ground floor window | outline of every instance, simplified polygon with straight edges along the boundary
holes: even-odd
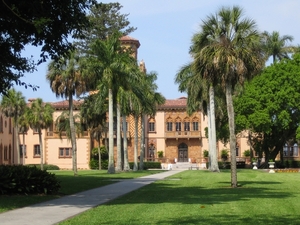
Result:
[[[297,156],[299,155],[298,150],[298,146],[296,142],[293,146],[289,146],[286,144],[284,145],[283,150],[283,155],[286,157]]]
[[[59,148],[59,158],[71,158],[72,156],[72,148],[68,147],[66,148]]]
[[[34,145],[34,157],[40,157],[41,152],[40,151],[40,145]]]
[[[23,152],[24,152],[25,158],[27,156],[26,151],[26,145],[19,145],[20,157],[23,157]],[[24,147],[24,151],[23,151],[23,147]]]

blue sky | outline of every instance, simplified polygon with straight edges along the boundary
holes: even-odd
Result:
[[[123,7],[120,13],[129,14],[128,18],[132,26],[137,27],[136,31],[130,34],[130,36],[139,40],[141,45],[138,51],[138,61],[144,60],[148,72],[153,71],[157,72],[158,76],[157,82],[158,90],[168,99],[174,99],[187,95],[178,91],[178,87],[174,82],[174,78],[180,67],[187,63],[191,60],[188,53],[191,42],[191,38],[195,32],[199,31],[199,26],[202,20],[205,20],[207,16],[216,12],[223,6],[230,6],[237,5],[244,9],[245,16],[256,21],[258,30],[271,32],[275,31],[279,31],[280,35],[290,35],[294,37],[293,45],[300,45],[300,31],[299,27],[300,17],[300,0],[264,0],[260,1],[244,0],[138,0],[120,0],[118,1]],[[26,89],[23,87],[15,87],[17,90],[22,92],[26,99],[39,97],[48,102],[59,101],[51,90],[45,78],[46,74],[47,62],[38,67],[37,71],[31,74],[26,74],[22,81],[40,86],[39,90],[34,92],[30,89]],[[27,57],[33,55],[36,59],[39,55],[39,50],[34,47],[28,47],[24,53]],[[111,1],[101,1],[107,3]]]

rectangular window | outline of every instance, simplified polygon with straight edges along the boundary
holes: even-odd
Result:
[[[8,160],[8,150],[7,146],[4,146],[4,160]]]
[[[38,128],[33,128],[33,132],[34,134],[38,134]]]
[[[176,131],[181,131],[181,122],[176,122]]]
[[[24,145],[20,145],[19,149],[20,151],[20,157],[23,157],[23,152],[24,152],[25,158],[27,156],[26,151],[26,145],[22,146]],[[24,151],[23,151],[23,147],[24,147]]]
[[[236,156],[239,156],[239,149],[240,148],[236,147]]]
[[[188,122],[184,122],[184,131],[190,131],[190,123]]]
[[[71,158],[72,156],[72,148],[59,148],[59,158]]]
[[[193,131],[198,131],[199,130],[198,126],[198,122],[193,122]]]
[[[155,123],[153,122],[149,122],[149,132],[154,132],[155,130]]]
[[[40,145],[34,145],[34,157],[40,157]]]
[[[173,123],[171,122],[167,122],[167,131],[172,131],[174,129],[172,127]]]

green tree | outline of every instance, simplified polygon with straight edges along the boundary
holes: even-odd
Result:
[[[41,168],[43,171],[44,155],[43,148],[42,133],[42,129],[45,129],[52,125],[53,121],[53,114],[54,110],[50,104],[48,103],[44,103],[41,98],[38,98],[32,102],[30,106],[30,110],[26,110],[26,119],[27,119],[29,123],[31,128],[37,130],[39,137],[40,150]]]
[[[3,96],[1,103],[1,109],[5,116],[8,117],[12,118],[14,125],[15,129],[14,130],[14,138],[16,142],[17,158],[17,163],[20,164],[20,154],[19,133],[19,119],[24,113],[26,106],[25,98],[22,94],[21,92],[18,92],[14,89],[10,89],[7,94],[7,95]],[[23,157],[24,159],[24,154]]]
[[[119,87],[122,86],[129,85],[129,80],[131,71],[127,71],[133,67],[127,65],[136,63],[134,58],[130,56],[129,52],[123,50],[119,39],[121,34],[115,33],[109,37],[105,40],[97,40],[91,45],[91,49],[87,62],[88,66],[90,73],[94,75],[90,81],[94,81],[99,86],[94,88],[102,91],[104,86],[108,89],[108,97],[109,125],[109,152],[108,173],[115,173],[114,163],[113,124],[113,109],[114,93],[116,93]]]
[[[77,176],[77,154],[76,133],[74,124],[73,111],[74,106],[73,103],[73,97],[74,95],[78,97],[82,94],[86,92],[87,88],[87,78],[81,75],[81,72],[79,68],[80,61],[80,57],[78,56],[76,51],[69,51],[68,54],[62,55],[58,61],[52,61],[48,66],[47,76],[46,77],[50,84],[50,88],[56,95],[58,97],[60,96],[68,99],[69,107],[69,117],[71,134],[72,154],[72,159],[74,175]]]
[[[31,60],[24,57],[21,54],[26,45],[41,46],[41,58],[39,63],[46,60],[48,56],[54,58],[64,53],[72,47],[71,43],[67,40],[69,36],[75,37],[82,37],[82,29],[89,26],[89,22],[85,14],[96,1],[92,0],[77,0],[55,1],[46,1],[34,0],[30,1],[18,0],[13,0],[9,1],[0,1],[0,50],[2,56],[0,62],[0,93],[5,93],[12,87],[13,83],[29,86],[21,81],[25,72],[30,72],[34,70],[36,64]]]
[[[222,7],[218,12],[207,17],[203,22],[201,26],[202,31],[200,37],[198,37],[199,46],[202,48],[197,51],[198,62],[199,60],[209,72],[209,76],[217,76],[218,84],[223,86],[225,91],[230,137],[231,172],[231,185],[233,188],[237,187],[237,178],[235,149],[236,147],[235,124],[234,119],[234,111],[232,97],[234,88],[237,83],[243,83],[244,79],[249,79],[260,71],[264,64],[263,55],[260,46],[261,40],[260,35],[256,29],[256,25],[254,21],[247,18],[243,18],[243,10],[236,6],[230,8]]]
[[[19,126],[19,130],[21,134],[22,132],[22,138],[23,142],[22,147],[23,165],[25,165],[26,151],[25,139],[25,135],[26,135],[28,130],[29,130],[30,125],[27,117],[25,116],[29,114],[28,113],[27,111],[30,109],[27,107],[26,106],[24,113],[20,116],[18,122]]]
[[[288,54],[294,52],[294,47],[292,46],[287,46],[287,42],[291,42],[293,41],[293,37],[289,35],[280,36],[279,32],[278,31],[274,31],[271,33],[265,31],[262,33],[263,41],[263,48],[265,52],[267,58],[272,57],[274,63],[281,60],[285,58],[289,58]]]
[[[244,91],[236,98],[234,103],[236,112],[236,122],[238,130],[249,130],[252,134],[250,138],[253,144],[254,149],[259,153],[264,153],[267,161],[270,159],[274,160],[278,153],[282,151],[284,145],[290,141],[294,143],[299,139],[300,104],[298,100],[300,96],[300,54],[295,54],[290,61],[285,59],[266,68],[261,74],[245,85]],[[283,160],[282,153],[280,158]]]
[[[87,52],[91,43],[98,39],[105,40],[109,36],[113,35],[114,32],[121,32],[123,36],[127,35],[137,29],[128,25],[130,24],[127,18],[129,14],[121,14],[120,11],[123,7],[117,2],[113,3],[100,3],[93,6],[87,16],[88,19],[91,25],[82,30],[83,36],[84,34],[84,39],[75,41],[75,45],[83,52]]]

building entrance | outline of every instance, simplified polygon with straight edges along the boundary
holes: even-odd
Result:
[[[178,147],[178,162],[188,162],[188,147],[185,143],[181,143]]]

